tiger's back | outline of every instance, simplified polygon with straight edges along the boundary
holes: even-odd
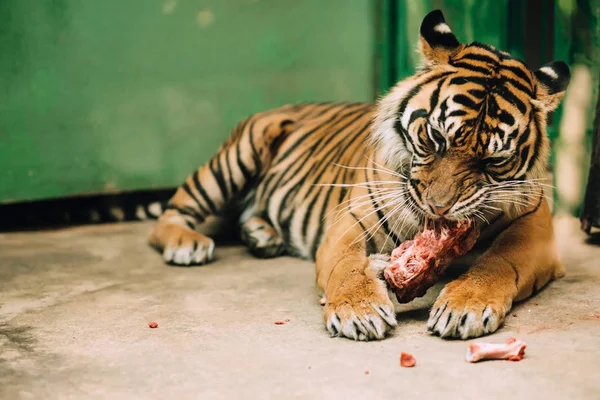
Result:
[[[272,159],[255,182],[250,182],[250,191],[240,220],[242,224],[252,216],[259,216],[271,224],[286,244],[288,253],[313,260],[324,232],[332,217],[331,211],[341,203],[347,191],[345,184],[351,183],[357,168],[363,165],[368,155],[368,145],[369,129],[373,119],[374,106],[370,104],[352,103],[335,104],[309,104],[296,107],[294,117],[285,127],[278,141],[271,148]],[[258,121],[269,124],[276,114],[267,113],[251,117],[246,124]],[[262,132],[254,132],[253,137],[260,136]]]

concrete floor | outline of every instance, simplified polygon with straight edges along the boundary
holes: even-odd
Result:
[[[244,248],[235,246],[218,248],[218,261],[206,267],[180,268],[164,266],[160,256],[146,246],[145,237],[150,225],[145,223],[82,227],[56,231],[0,235],[0,399],[135,399],[160,398],[195,399],[386,399],[446,398],[467,399],[541,398],[548,399],[600,399],[600,321],[591,314],[600,313],[600,246],[587,244],[575,220],[560,220],[557,227],[568,275],[545,289],[534,298],[516,306],[502,329],[485,340],[499,342],[514,335],[528,342],[526,357],[522,362],[495,361],[473,364],[463,361],[468,342],[443,340],[425,333],[428,308],[441,287],[430,290],[428,296],[402,308],[398,316],[400,323],[395,336],[380,342],[365,343],[328,337],[322,324],[311,263],[288,258],[257,260],[247,255]],[[410,369],[399,368],[399,354],[404,350],[417,357],[417,367]],[[286,325],[274,325],[274,320],[291,319]],[[147,328],[150,320],[160,323],[157,329]]]

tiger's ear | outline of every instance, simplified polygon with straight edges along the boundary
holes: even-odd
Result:
[[[420,50],[427,63],[432,64],[438,64],[447,63],[451,54],[458,50],[461,45],[444,19],[443,13],[439,10],[435,10],[426,15],[422,22],[420,29]]]
[[[553,111],[557,107],[565,93],[570,80],[570,73],[568,65],[561,61],[554,61],[544,65],[534,72],[537,82],[536,95],[534,100],[532,100],[533,104],[542,109],[548,112]]]

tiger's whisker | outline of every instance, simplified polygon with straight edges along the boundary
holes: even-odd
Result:
[[[364,206],[374,203],[376,199],[378,203],[388,199],[392,199],[393,200],[399,197],[396,193],[391,193],[393,194],[389,194],[382,196],[378,197],[374,197],[371,199],[366,200],[356,203],[347,203],[348,212],[342,214],[337,217],[334,222],[335,223],[347,215],[351,212]]]
[[[377,207],[372,211],[367,214],[361,218],[345,231],[340,237],[341,238],[350,230],[356,226],[357,224],[362,223],[362,221],[370,216],[375,213],[381,211],[383,207]],[[356,238],[352,243],[353,245],[356,241]]]
[[[400,174],[396,172],[383,170],[377,168],[361,167],[356,167],[346,166],[339,164],[335,163],[331,163],[334,165],[338,167],[347,169],[356,170],[373,171],[377,171],[389,174],[395,176],[399,178],[406,179],[406,176]]]
[[[405,204],[407,200],[405,199],[399,204],[398,204],[388,213],[383,216],[373,227],[369,228],[366,232],[371,235],[371,239],[375,235],[379,230],[391,216],[392,216]],[[375,231],[371,234],[371,230],[375,229]]]

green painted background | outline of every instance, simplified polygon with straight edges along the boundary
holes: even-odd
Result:
[[[480,41],[497,46],[525,59],[533,69],[555,58],[590,65],[597,77],[600,40],[600,0],[182,0],[0,0],[0,202],[24,201],[76,195],[175,187],[186,175],[209,158],[239,120],[252,113],[290,102],[343,100],[368,101],[385,92],[396,81],[411,74],[418,60],[416,46],[421,18],[434,8],[442,9],[460,42]],[[560,110],[553,118],[549,131],[556,144]]]
[[[373,98],[373,67],[375,40],[373,7],[371,1],[317,0],[288,1],[268,0],[0,0],[0,201],[7,202],[91,193],[170,187],[180,184],[187,174],[209,158],[239,120],[252,113],[289,102],[323,100],[369,100]]]

